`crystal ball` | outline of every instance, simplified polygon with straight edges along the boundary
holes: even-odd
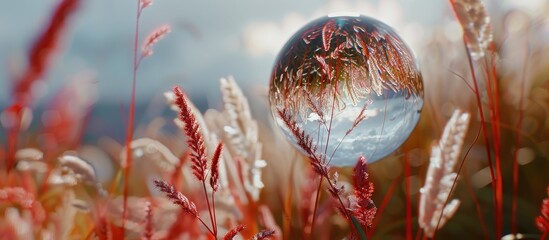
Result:
[[[297,127],[309,137],[316,152],[324,157],[325,163],[335,166],[354,166],[359,156],[363,156],[371,163],[386,157],[403,144],[417,124],[423,105],[423,87],[422,76],[412,51],[391,27],[378,20],[362,15],[327,16],[310,22],[295,33],[279,52],[272,71],[269,88],[269,99],[272,113],[276,123],[282,130],[291,143],[299,149],[296,136],[288,127],[279,111],[284,111],[286,116],[290,116]]]

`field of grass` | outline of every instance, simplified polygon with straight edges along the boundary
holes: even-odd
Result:
[[[32,108],[37,100],[33,94],[33,86],[47,74],[53,56],[63,50],[64,30],[77,15],[82,0],[61,0],[29,48],[26,65],[20,75],[15,76],[9,102],[1,104],[0,122],[3,128],[0,153],[0,239],[446,239],[549,239],[549,4],[535,14],[522,9],[496,9],[489,14],[481,0],[448,0],[455,14],[455,23],[437,25],[421,49],[415,49],[423,79],[423,107],[419,121],[409,138],[395,153],[371,164],[359,155],[355,167],[337,167],[328,165],[326,156],[286,109],[275,111],[296,144],[291,145],[272,119],[266,85],[258,95],[246,96],[232,77],[221,78],[218,89],[211,89],[221,96],[220,108],[200,110],[179,86],[165,90],[166,105],[154,106],[161,115],[135,119],[144,114],[135,101],[139,66],[143,60],[155,64],[153,50],[172,30],[169,25],[160,26],[140,40],[140,15],[154,6],[151,0],[136,0],[136,18],[133,51],[133,81],[131,97],[120,112],[101,115],[99,123],[93,105],[94,94],[88,90],[89,79],[76,79],[60,89],[41,112]],[[85,136],[95,135],[96,124],[124,125],[125,130],[84,141]],[[460,28],[459,35],[448,33],[451,27]]]

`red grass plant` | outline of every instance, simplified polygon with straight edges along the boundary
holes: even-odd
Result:
[[[239,225],[227,232],[223,238],[223,240],[232,240],[237,234],[243,230],[244,230],[245,226],[241,224]]]
[[[337,208],[348,221],[355,231],[356,234],[360,235],[361,229],[357,229],[353,222],[353,218],[357,220],[364,226],[370,227],[372,223],[376,210],[375,206],[370,198],[373,191],[373,185],[368,183],[366,169],[366,162],[364,158],[359,158],[355,171],[355,183],[366,184],[361,186],[355,185],[355,196],[357,200],[358,211],[349,210],[342,200],[341,195],[344,190],[344,186],[339,186],[337,182],[338,175],[336,171],[333,176],[330,176],[330,168],[326,163],[326,155],[322,154],[317,151],[317,146],[313,144],[313,139],[299,127],[287,110],[278,109],[277,113],[283,121],[297,141],[297,145],[306,153],[309,158],[313,171],[328,183],[328,193],[340,204]],[[313,216],[313,221],[311,227],[314,227],[314,222],[315,216]],[[361,210],[367,210],[362,213]]]
[[[142,10],[149,6],[154,2],[151,0],[137,0],[136,20],[135,25],[133,51],[133,63],[132,82],[132,86],[129,110],[125,151],[126,161],[123,170],[124,175],[123,192],[123,203],[122,226],[123,230],[125,225],[127,204],[128,188],[128,177],[131,169],[132,161],[132,151],[130,145],[133,139],[135,108],[136,88],[137,72],[142,59],[153,54],[152,46],[160,39],[170,32],[170,26],[162,26],[156,30],[153,31],[147,38],[143,45],[142,53],[138,53],[139,31],[139,23]]]
[[[473,81],[472,88],[475,94],[480,117],[482,130],[485,142],[487,158],[489,165],[493,189],[494,213],[494,217],[496,224],[496,239],[501,238],[503,227],[503,186],[500,156],[500,123],[499,110],[498,87],[498,79],[495,59],[497,58],[493,41],[493,34],[490,19],[482,1],[478,0],[450,0],[451,5],[463,29],[463,37],[467,52],[468,59]],[[480,65],[483,74],[484,82],[478,82],[475,70],[475,65]],[[487,98],[488,110],[484,108],[482,100],[485,96]],[[489,113],[489,122],[484,115]],[[490,138],[488,127],[491,125]],[[493,151],[495,155],[494,160],[491,153]]]
[[[27,69],[23,75],[17,80],[12,92],[12,105],[6,110],[10,111],[13,120],[9,130],[6,161],[5,166],[8,172],[13,166],[14,158],[17,147],[18,138],[22,117],[23,109],[31,104],[32,101],[31,88],[35,82],[39,80],[45,73],[47,69],[49,60],[51,59],[60,41],[60,37],[67,24],[67,21],[71,14],[73,14],[80,4],[80,0],[63,0],[58,4],[51,17],[45,31],[39,35],[29,51],[28,64]]]
[[[536,224],[538,228],[542,233],[542,235],[539,239],[546,239],[549,235],[549,186],[547,189],[547,193],[548,197],[543,200],[540,211],[541,215],[536,218]]]
[[[206,177],[207,163],[207,157],[206,148],[204,144],[204,138],[200,132],[200,128],[198,123],[194,114],[187,103],[185,96],[179,87],[175,86],[173,90],[175,97],[175,103],[179,108],[179,114],[178,118],[184,123],[184,130],[185,134],[188,138],[187,143],[192,152],[191,155],[192,168],[194,176],[200,181],[205,181]]]
[[[181,89],[177,86],[172,89],[175,97],[175,104],[179,110],[178,118],[183,124],[183,131],[187,137],[187,144],[191,151],[190,158],[191,168],[196,179],[202,183],[202,187],[208,208],[210,220],[210,225],[206,224],[200,216],[195,204],[186,197],[172,185],[166,182],[159,180],[155,180],[154,183],[159,190],[165,193],[168,198],[175,204],[180,206],[184,212],[199,220],[201,224],[205,227],[213,238],[218,238],[218,229],[215,208],[215,194],[219,188],[219,169],[223,147],[223,143],[219,143],[212,155],[210,169],[207,169],[207,154],[204,137],[201,132],[200,126],[194,113],[187,102],[185,95]],[[246,227],[242,224],[232,228],[225,234],[224,239],[232,239]],[[256,234],[252,239],[265,239],[273,235],[275,231],[269,230],[265,230]],[[209,184],[211,195],[208,194],[209,192],[206,186],[206,182],[209,176]]]
[[[353,179],[354,191],[354,197],[356,200],[355,205],[351,210],[353,214],[362,225],[368,227],[372,225],[374,217],[377,211],[377,208],[371,198],[374,191],[374,184],[368,179],[369,177],[367,165],[367,160],[362,155],[358,160],[356,165],[354,169]]]
[[[190,214],[201,222],[204,227],[208,230],[212,237],[217,238],[218,234],[218,230],[215,206],[215,194],[219,187],[219,168],[223,147],[223,143],[218,144],[212,156],[210,168],[208,172],[207,165],[207,152],[204,137],[201,132],[200,126],[194,113],[187,102],[185,95],[181,89],[177,86],[172,89],[175,97],[175,104],[179,110],[178,118],[183,124],[183,130],[187,138],[187,144],[191,151],[190,160],[193,173],[197,180],[201,182],[203,191],[205,197],[209,215],[211,222],[211,226],[208,226],[199,215],[195,205],[179,192],[171,185],[163,181],[156,180],[155,185],[163,192],[176,204],[182,207],[184,211]],[[244,225],[239,225],[232,229],[225,235],[224,239],[231,239],[244,229]],[[272,235],[274,231],[263,232],[256,234],[256,239],[264,239]],[[209,176],[209,185],[211,189],[211,195],[210,197],[205,183]]]

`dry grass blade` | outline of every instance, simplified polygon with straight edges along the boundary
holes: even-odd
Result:
[[[147,36],[147,37],[143,44],[141,56],[142,58],[147,57],[153,54],[153,47],[160,39],[164,38],[167,34],[171,32],[171,27],[168,25],[164,25],[157,28]]]
[[[196,217],[198,217],[198,213],[196,207],[197,206],[180,192],[176,190],[174,186],[162,180],[154,180],[154,183],[157,188],[161,191],[165,193],[168,198],[175,204],[180,206],[182,210]]]
[[[261,189],[264,185],[261,179],[262,174],[263,162],[261,159],[262,145],[259,140],[258,127],[256,120],[252,117],[248,101],[232,76],[220,79],[220,87],[223,99],[224,107],[223,115],[225,115],[227,120],[220,120],[218,125],[222,125],[219,133],[227,144],[227,148],[232,155],[240,157],[245,161],[240,174],[244,175],[243,184],[245,191],[252,195],[253,200],[257,200]],[[226,166],[232,171],[232,166]]]
[[[241,224],[230,230],[224,235],[223,240],[230,240],[234,239],[235,236],[243,230],[245,229],[245,226]]]
[[[263,230],[258,233],[251,238],[253,240],[261,240],[268,239],[274,235],[276,231],[267,229],[265,230]]]
[[[175,103],[179,108],[179,118],[184,124],[184,132],[188,138],[187,142],[192,151],[191,158],[193,173],[199,181],[204,181],[205,179],[207,164],[206,149],[204,143],[204,138],[200,131],[200,128],[193,111],[191,109],[187,103],[187,101],[181,89],[176,86],[173,90],[175,97]]]
[[[210,169],[211,174],[210,179],[210,185],[214,193],[217,191],[219,186],[218,182],[219,178],[219,164],[223,147],[223,143],[219,143],[212,157],[211,170]]]
[[[456,109],[448,122],[444,130],[442,137],[437,145],[433,146],[431,156],[430,162],[424,185],[420,192],[420,200],[418,221],[420,226],[424,231],[427,237],[433,237],[436,230],[444,225],[449,218],[451,218],[459,206],[460,202],[455,199],[444,206],[451,192],[450,192],[457,175],[453,170],[459,157],[468,127],[470,117],[468,113],[463,113]]]
[[[481,0],[450,0],[451,4],[458,19],[463,29],[465,38],[467,42],[467,46],[470,50],[473,59],[477,60],[485,56],[487,48],[489,47],[493,40],[493,34],[490,19],[484,5]]]

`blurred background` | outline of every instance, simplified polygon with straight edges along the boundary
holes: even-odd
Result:
[[[483,207],[480,211],[486,216],[489,229],[493,228],[490,181],[483,142],[474,142],[474,136],[480,125],[473,95],[464,82],[470,75],[462,39],[462,31],[447,1],[433,0],[338,0],[328,1],[300,0],[259,1],[255,0],[219,1],[156,0],[153,5],[143,11],[140,28],[140,42],[159,25],[171,24],[172,32],[154,46],[154,54],[142,62],[138,71],[136,122],[142,127],[155,118],[169,113],[162,94],[177,84],[187,91],[193,102],[203,111],[209,108],[220,108],[219,78],[233,75],[252,105],[253,116],[263,123],[270,122],[266,94],[273,63],[280,48],[291,35],[309,21],[332,12],[351,11],[378,18],[393,27],[415,52],[423,73],[425,89],[425,103],[420,122],[402,150],[372,166],[371,171],[377,189],[373,199],[378,204],[394,181],[398,184],[382,221],[380,235],[394,232],[394,239],[402,239],[406,190],[403,183],[404,161],[410,163],[409,192],[415,205],[428,163],[431,144],[440,137],[444,125],[455,107],[474,113],[465,146],[472,147],[464,173],[467,184],[458,185],[455,195],[463,201],[459,214],[449,222],[441,238],[469,233],[473,240],[485,236],[477,221],[475,205],[469,196],[476,196]],[[545,0],[486,0],[485,4],[491,14],[497,51],[500,55],[498,65],[501,76],[502,151],[506,204],[510,202],[511,168],[514,153],[517,148],[520,167],[519,214],[519,230],[530,233],[537,232],[533,220],[539,213],[539,204],[546,195],[549,147],[549,68],[549,43],[549,2]],[[92,114],[85,114],[85,142],[93,143],[104,135],[123,143],[131,89],[134,27],[136,14],[136,0],[89,0],[83,2],[76,14],[71,17],[61,43],[43,79],[33,86],[34,125],[55,125],[56,113],[48,109],[63,102],[88,107]],[[3,2],[0,11],[0,110],[9,105],[12,82],[25,71],[28,49],[47,23],[58,0],[19,0]],[[280,183],[280,174],[289,172],[289,161],[280,161],[280,150],[266,148],[264,154],[274,170],[265,174],[265,196],[272,196],[288,185]],[[514,128],[517,121],[520,79],[526,82],[524,112],[524,120],[519,132]],[[264,124],[261,141],[271,137],[269,125]],[[64,88],[76,82],[78,90],[68,95]],[[517,131],[523,139],[520,145],[514,142]],[[280,204],[270,203],[276,213]],[[5,142],[6,134],[0,134],[0,142]],[[511,222],[506,217],[505,226],[508,230]],[[31,127],[30,135],[37,135]]]
[[[460,39],[461,31],[447,2],[435,0],[420,1],[406,0],[390,0],[386,1],[364,0],[321,1],[317,0],[289,1],[263,1],[245,0],[236,2],[214,1],[159,0],[145,11],[141,19],[140,43],[148,33],[161,24],[172,24],[172,33],[154,48],[154,56],[143,61],[138,72],[137,97],[138,109],[142,110],[162,99],[161,94],[177,84],[187,90],[199,108],[216,107],[219,102],[218,85],[220,77],[232,74],[247,94],[264,95],[274,60],[280,48],[291,35],[308,21],[332,12],[345,11],[354,11],[380,19],[395,28],[421,59],[429,55],[429,39],[441,30],[451,39]],[[40,110],[65,84],[74,79],[88,79],[90,86],[86,90],[96,103],[91,121],[95,133],[113,132],[109,127],[121,127],[123,123],[101,123],[102,117],[120,113],[127,106],[131,91],[133,33],[135,21],[135,1],[125,0],[95,0],[84,1],[77,14],[70,19],[62,44],[54,58],[42,82],[33,86],[34,103]],[[27,51],[37,35],[48,21],[49,15],[58,1],[54,0],[21,0],[5,2],[0,10],[0,56],[2,73],[0,77],[0,106],[7,106],[10,98],[11,82],[24,71]],[[534,13],[547,6],[544,0],[487,1],[491,9],[521,8]],[[144,116],[142,111],[138,111],[138,120]],[[431,79],[425,79],[427,85]]]

